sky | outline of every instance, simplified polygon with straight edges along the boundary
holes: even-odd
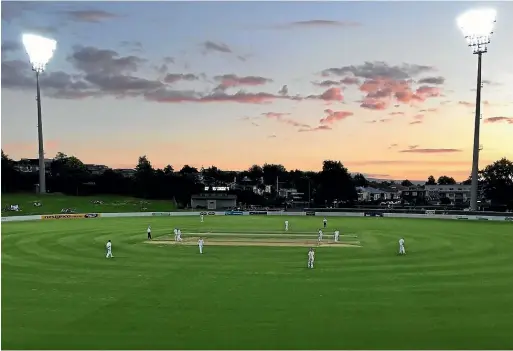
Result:
[[[116,168],[134,168],[139,156],[146,155],[155,167],[192,165],[199,168],[213,165],[226,170],[244,170],[254,164],[281,163],[288,169],[320,170],[324,159],[340,160],[351,172],[361,172],[373,178],[422,180],[430,176],[448,175],[464,181],[471,171],[477,62],[455,21],[466,10],[488,6],[497,10],[497,21],[488,52],[483,55],[483,76],[480,168],[503,157],[513,158],[513,47],[511,43],[513,2],[77,2],[2,2],[1,147],[12,158],[37,158],[37,113],[35,97],[35,77],[20,38],[24,32],[43,35],[57,40],[57,48],[41,77],[42,104],[45,156],[50,158],[59,152],[79,157],[84,163],[104,164]]]

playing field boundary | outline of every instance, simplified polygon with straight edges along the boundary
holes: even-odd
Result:
[[[31,221],[38,220],[73,220],[85,219],[89,220],[103,218],[151,217],[187,217],[204,215],[205,216],[253,216],[257,214],[259,216],[306,216],[329,217],[365,217],[376,220],[382,217],[397,218],[424,219],[449,219],[453,220],[490,221],[508,222],[513,223],[513,214],[508,213],[504,215],[470,215],[434,214],[428,211],[424,214],[414,213],[389,213],[382,209],[371,212],[339,212],[335,211],[331,212],[317,212],[311,211],[299,212],[277,211],[212,211],[190,212],[147,212],[103,213],[56,214],[21,216],[16,216],[2,217],[2,223],[9,222]]]

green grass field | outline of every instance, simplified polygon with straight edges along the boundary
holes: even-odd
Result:
[[[23,193],[21,194],[2,194],[1,202],[2,204],[2,216],[53,214],[59,213],[64,208],[69,208],[73,209],[78,213],[84,213],[97,212],[101,213],[112,212],[139,212],[145,207],[144,211],[153,212],[163,212],[176,210],[174,203],[168,200],[149,200],[127,197],[111,195],[83,196],[67,196],[59,194],[48,194],[44,195]],[[5,211],[6,206],[17,204],[21,207],[21,212]],[[42,205],[41,207],[36,207],[32,204],[38,200]],[[94,204],[93,201],[102,201],[104,204]]]
[[[218,238],[267,238],[288,240],[293,236],[312,243],[322,219],[318,217],[288,217],[292,229],[286,235],[282,232],[284,217],[208,216],[202,224],[197,217],[163,217],[112,219],[57,220],[2,224],[2,349],[513,349],[513,223],[504,223],[376,218],[329,218],[329,234],[338,227],[344,235],[343,241],[357,241],[362,247],[336,247],[322,245],[316,249],[316,268],[307,270],[307,247],[245,247],[208,245]],[[146,243],[146,226],[152,224],[154,239],[170,239],[173,226],[181,227],[185,241],[208,231],[204,255],[200,255],[196,246]],[[405,237],[407,256],[396,255],[399,237]],[[112,239],[114,259],[106,259],[104,247],[108,239]]]

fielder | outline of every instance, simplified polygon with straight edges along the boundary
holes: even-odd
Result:
[[[113,258],[112,251],[112,245],[111,240],[108,240],[107,244],[106,245],[107,255],[106,253],[106,258]]]
[[[319,229],[318,236],[318,242],[320,243],[322,241],[323,237],[323,233],[321,229]]]
[[[149,225],[147,229],[147,239],[150,240],[152,239],[151,232],[151,226]]]
[[[339,241],[339,234],[340,236],[339,230],[336,230],[334,233],[334,241],[337,242]]]
[[[405,251],[404,242],[405,242],[403,238],[402,237],[399,241],[399,254],[401,255],[405,255]]]
[[[200,216],[201,220],[201,223],[205,222],[204,221],[204,215],[202,215]]]
[[[308,268],[314,268],[315,253],[313,249],[314,248],[310,248],[309,252],[308,253]]]
[[[178,231],[178,229],[176,228],[174,228],[174,241],[177,241]]]
[[[289,222],[287,219],[285,222],[285,231],[288,231],[289,227]]]
[[[203,252],[204,240],[200,237],[198,241],[198,245],[200,253],[201,255]]]
[[[176,241],[181,242],[182,240],[181,235],[181,231],[179,228],[177,231],[177,237]]]
[[[326,217],[324,217],[323,222],[323,227],[326,228],[327,228],[327,221]]]

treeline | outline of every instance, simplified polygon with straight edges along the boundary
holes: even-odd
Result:
[[[193,167],[186,165],[177,171],[170,165],[156,170],[146,156],[140,156],[133,177],[128,177],[117,171],[107,170],[101,174],[96,175],[89,172],[83,162],[76,157],[58,153],[51,164],[50,171],[47,175],[47,191],[74,195],[115,194],[150,199],[173,199],[183,206],[189,203],[191,195],[203,192],[205,187],[225,186],[235,181],[240,185],[248,185],[247,190],[239,189],[230,191],[238,196],[238,201],[243,203],[263,206],[282,205],[284,200],[277,196],[276,189],[293,188],[299,193],[303,193],[303,202],[311,201],[312,205],[321,206],[333,206],[333,204],[351,204],[358,199],[356,186],[373,187],[393,191],[398,185],[407,186],[414,186],[408,179],[398,183],[387,181],[377,182],[366,179],[362,174],[351,175],[340,161],[325,160],[321,172],[306,172],[299,170],[286,170],[283,165],[275,164],[254,165],[245,171],[239,172],[223,170],[213,166],[199,170]],[[504,157],[481,170],[479,182],[483,196],[491,200],[493,204],[513,207],[513,163]],[[15,161],[11,159],[2,151],[2,192],[34,191],[38,178],[37,172],[20,172]],[[424,184],[457,184],[454,178],[444,175],[436,179],[431,175]],[[267,185],[271,191],[258,196],[250,188],[252,184],[265,191]],[[468,178],[463,184],[471,184]]]

